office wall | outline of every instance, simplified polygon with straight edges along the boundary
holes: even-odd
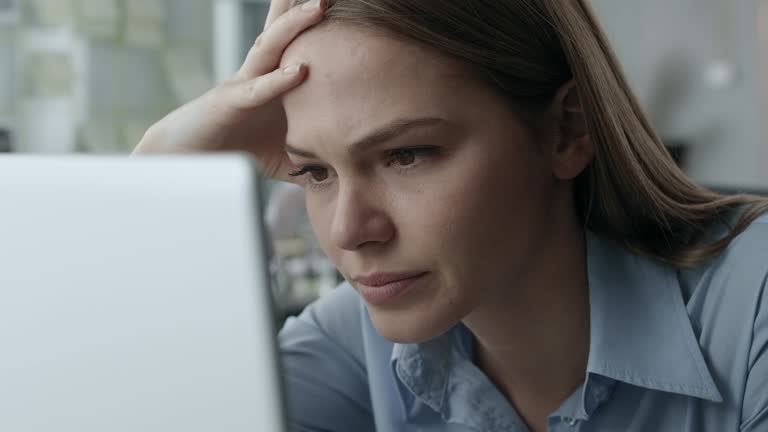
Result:
[[[211,0],[164,0],[166,18],[163,45],[156,47],[143,47],[116,41],[88,41],[87,72],[88,92],[85,130],[87,141],[85,150],[96,151],[129,151],[138,141],[147,127],[179,105],[201,94],[212,85],[211,68]],[[103,143],[110,137],[115,138],[115,145]],[[186,57],[179,58],[175,53],[181,51],[182,57],[186,49]],[[171,62],[172,57],[182,61]]]
[[[4,24],[0,19],[0,127],[9,124],[17,136],[16,149],[22,152],[62,153],[80,150],[101,152],[130,151],[149,125],[180,104],[202,93],[212,85],[212,29],[210,0],[84,0],[61,2],[57,0],[34,0],[21,3],[23,12],[15,24]]]
[[[593,0],[594,5],[641,101],[664,138],[689,144],[691,149],[685,168],[698,180],[710,184],[741,186],[767,186],[768,181],[768,109],[760,100],[761,89],[768,96],[768,65],[760,78],[759,16],[768,16],[768,0]],[[181,102],[176,97],[179,80],[168,80],[162,51],[122,46],[111,41],[94,41],[89,46],[88,94],[82,108],[83,115],[103,118],[85,126],[105,148],[125,148],[153,120]],[[210,49],[212,41],[212,0],[167,0],[167,37],[172,43],[195,47],[205,53],[208,66],[213,64]],[[13,48],[22,38],[0,24],[0,124],[24,113],[8,75],[14,68]],[[251,43],[260,26],[264,6],[248,0],[244,15],[244,50]],[[715,82],[718,60],[732,66],[733,82],[727,82],[728,69],[720,68],[721,82]],[[47,151],[47,147],[36,149],[30,138],[20,149]],[[198,77],[185,88],[202,88],[203,79]],[[768,36],[764,36],[763,59],[768,64]],[[32,119],[30,125],[42,132],[39,119]],[[115,145],[106,143],[108,135],[114,137]]]
[[[661,135],[667,140],[683,141],[691,147],[685,168],[698,181],[714,185],[745,186],[768,186],[768,143],[763,129],[768,122],[760,100],[761,84],[758,32],[758,12],[761,0],[651,0],[635,1],[593,0],[593,4],[641,101]]]

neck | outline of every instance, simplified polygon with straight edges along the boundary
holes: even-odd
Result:
[[[589,306],[584,235],[576,222],[572,224],[558,225],[537,246],[537,252],[513,286],[502,287],[463,321],[476,337],[476,352],[478,365],[517,409],[524,421],[534,430],[546,430],[547,416],[554,411],[584,382],[589,348]]]

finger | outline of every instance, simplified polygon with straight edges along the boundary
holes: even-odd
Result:
[[[322,19],[325,6],[325,0],[317,0],[294,7],[274,21],[268,31],[262,33],[251,48],[242,66],[235,77],[241,80],[248,80],[272,71],[277,67],[285,49],[296,36]]]
[[[240,109],[250,109],[267,103],[299,85],[306,78],[307,72],[307,66],[299,63],[279,69],[251,80],[243,82],[239,82],[227,88],[225,97],[229,100],[231,104]]]
[[[265,32],[277,18],[285,13],[290,9],[292,4],[294,0],[272,0],[270,4],[268,15],[265,22],[264,28]]]

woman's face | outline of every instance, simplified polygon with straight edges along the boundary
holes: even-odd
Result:
[[[306,173],[300,179],[305,186],[308,214],[320,243],[347,280],[363,295],[375,326],[383,336],[395,342],[408,343],[422,341],[442,333],[473,312],[501,298],[514,302],[516,280],[523,275],[538,243],[556,220],[556,184],[547,154],[514,112],[489,88],[471,78],[460,65],[418,45],[347,26],[335,25],[314,29],[298,37],[283,56],[283,66],[301,61],[309,65],[309,79],[283,99],[288,121],[287,149],[292,162]]]

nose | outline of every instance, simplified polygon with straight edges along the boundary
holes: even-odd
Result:
[[[368,188],[357,186],[349,185],[345,187],[341,187],[337,196],[336,206],[331,228],[331,239],[338,248],[349,251],[355,251],[365,247],[384,244],[391,240],[395,233],[395,228],[391,218],[387,211],[386,201]]]

